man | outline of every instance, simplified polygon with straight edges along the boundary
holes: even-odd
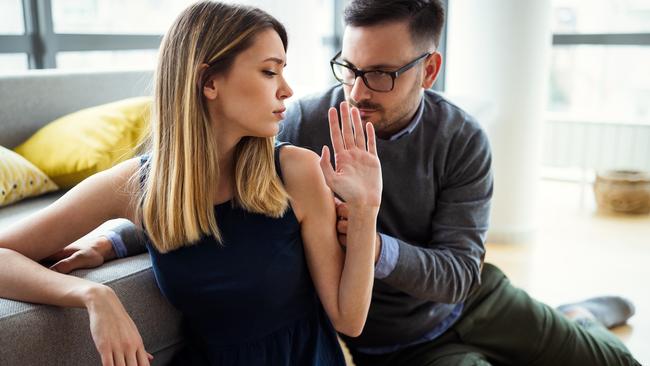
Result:
[[[334,75],[342,83],[317,97],[305,98],[289,109],[279,139],[320,152],[323,145],[330,145],[326,110],[345,100],[360,109],[362,118],[373,123],[378,135],[377,147],[382,166],[384,187],[378,223],[376,278],[370,312],[363,333],[357,338],[344,338],[357,365],[488,365],[492,363],[516,365],[638,365],[621,342],[595,320],[611,316],[610,325],[624,321],[631,315],[631,307],[619,298],[598,299],[563,308],[581,320],[572,322],[549,307],[530,298],[524,291],[514,288],[499,269],[483,262],[485,237],[493,186],[490,149],[486,135],[475,120],[456,106],[430,90],[440,70],[443,57],[436,51],[444,21],[444,12],[439,0],[353,0],[345,10],[346,26],[342,50],[331,62]],[[137,242],[131,226],[125,226],[110,234],[118,253]],[[345,245],[347,207],[342,203],[338,204],[340,242]],[[99,246],[111,253],[108,241]],[[92,250],[76,253],[93,257]]]

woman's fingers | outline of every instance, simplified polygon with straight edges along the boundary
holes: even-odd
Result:
[[[140,366],[150,366],[150,361],[154,358],[142,348],[139,348],[136,353],[137,359],[137,365]]]
[[[367,140],[368,148],[368,152],[369,152],[377,157],[376,140],[374,126],[369,121],[366,125]]]
[[[113,357],[113,355],[111,351],[110,350],[107,352],[100,352],[101,362],[102,362],[102,366],[114,366]]]
[[[117,366],[126,366],[124,355],[122,352],[116,351],[114,349],[113,354],[114,365]]]
[[[131,351],[126,354],[125,355],[126,362],[126,366],[138,366],[140,365],[137,356],[137,349],[135,352]]]
[[[366,141],[363,126],[358,108],[353,107],[351,111],[351,115],[354,129],[354,135],[356,147],[364,151],[367,151],[366,145]]]
[[[343,137],[346,149],[351,149],[355,146],[355,142],[354,137],[350,115],[350,110],[348,102],[341,102],[340,106],[341,118]]]

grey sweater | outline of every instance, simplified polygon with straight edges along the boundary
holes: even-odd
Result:
[[[480,282],[480,271],[485,251],[483,243],[488,226],[489,212],[493,186],[490,148],[486,135],[475,120],[459,108],[432,91],[424,91],[420,120],[413,131],[393,141],[377,139],[377,147],[383,175],[383,191],[377,226],[379,232],[396,238],[399,245],[399,256],[394,270],[385,278],[375,280],[372,301],[366,325],[360,337],[344,339],[351,347],[384,347],[410,343],[430,331],[450,314],[456,304],[465,300],[470,290]],[[331,147],[327,119],[327,110],[343,101],[343,91],[339,85],[320,95],[302,99],[289,108],[278,138],[320,153],[323,144]]]
[[[377,145],[383,176],[383,191],[377,226],[378,231],[398,240],[399,253],[396,266],[387,277],[375,280],[372,301],[366,325],[360,337],[344,339],[352,347],[377,348],[408,344],[421,338],[449,316],[456,304],[464,301],[473,287],[479,285],[481,267],[485,252],[483,243],[487,229],[493,182],[491,172],[491,155],[487,137],[475,120],[453,104],[431,91],[425,91],[420,119],[412,132],[392,141],[378,139]],[[343,99],[342,87],[335,87],[321,95],[305,98],[289,107],[278,139],[319,152],[325,143],[331,148],[326,111],[332,106],[338,106]],[[129,255],[146,251],[134,225],[120,227],[118,231]]]

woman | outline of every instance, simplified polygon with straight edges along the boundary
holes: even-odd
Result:
[[[113,291],[104,285],[49,271],[37,263],[109,219],[124,217],[141,226],[149,237],[148,247],[158,285],[168,300],[185,315],[189,344],[174,360],[179,364],[241,364],[327,365],[344,363],[334,329],[353,337],[361,333],[368,312],[373,282],[375,224],[381,197],[381,173],[372,125],[366,124],[367,144],[358,110],[341,105],[342,132],[335,108],[329,114],[337,170],[332,169],[327,146],[320,156],[294,146],[275,146],[274,140],[284,109],[283,102],[293,93],[282,76],[287,43],[285,30],[279,22],[259,9],[207,1],[192,5],[179,16],[163,39],[156,75],[150,154],[127,161],[87,179],[47,208],[0,234],[0,297],[61,306],[85,307],[89,313],[91,332],[104,365],[148,365],[150,359],[135,326]],[[336,237],[333,191],[348,203],[349,210],[348,247],[343,251]]]

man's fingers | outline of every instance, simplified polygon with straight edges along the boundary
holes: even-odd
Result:
[[[358,108],[353,107],[351,111],[351,115],[354,129],[354,135],[356,147],[364,151],[367,151],[366,144],[365,133]]]
[[[330,136],[332,143],[332,148],[333,146],[335,157],[337,153],[341,152],[345,149],[339,124],[338,111],[333,107],[328,110],[328,116],[330,131]]]
[[[66,247],[61,250],[56,253],[55,253],[50,256],[43,259],[45,261],[59,261],[70,256],[76,252],[79,249],[75,248]]]
[[[62,260],[61,260],[50,267],[51,270],[64,274],[68,274],[69,273],[74,269],[72,264],[71,261],[72,258],[67,258]]]
[[[347,102],[341,102],[340,106],[341,120],[342,129],[345,146],[346,149],[352,149],[355,145],[354,137],[353,132],[349,106]]]
[[[348,220],[338,220],[337,223],[337,232],[340,234],[347,234]]]
[[[368,152],[369,152],[374,155],[377,156],[376,140],[375,130],[373,125],[369,121],[366,125],[367,140],[368,146]]]
[[[335,172],[331,164],[329,148],[327,146],[323,146],[321,154],[319,163],[327,184],[331,187],[331,182],[334,176]]]

